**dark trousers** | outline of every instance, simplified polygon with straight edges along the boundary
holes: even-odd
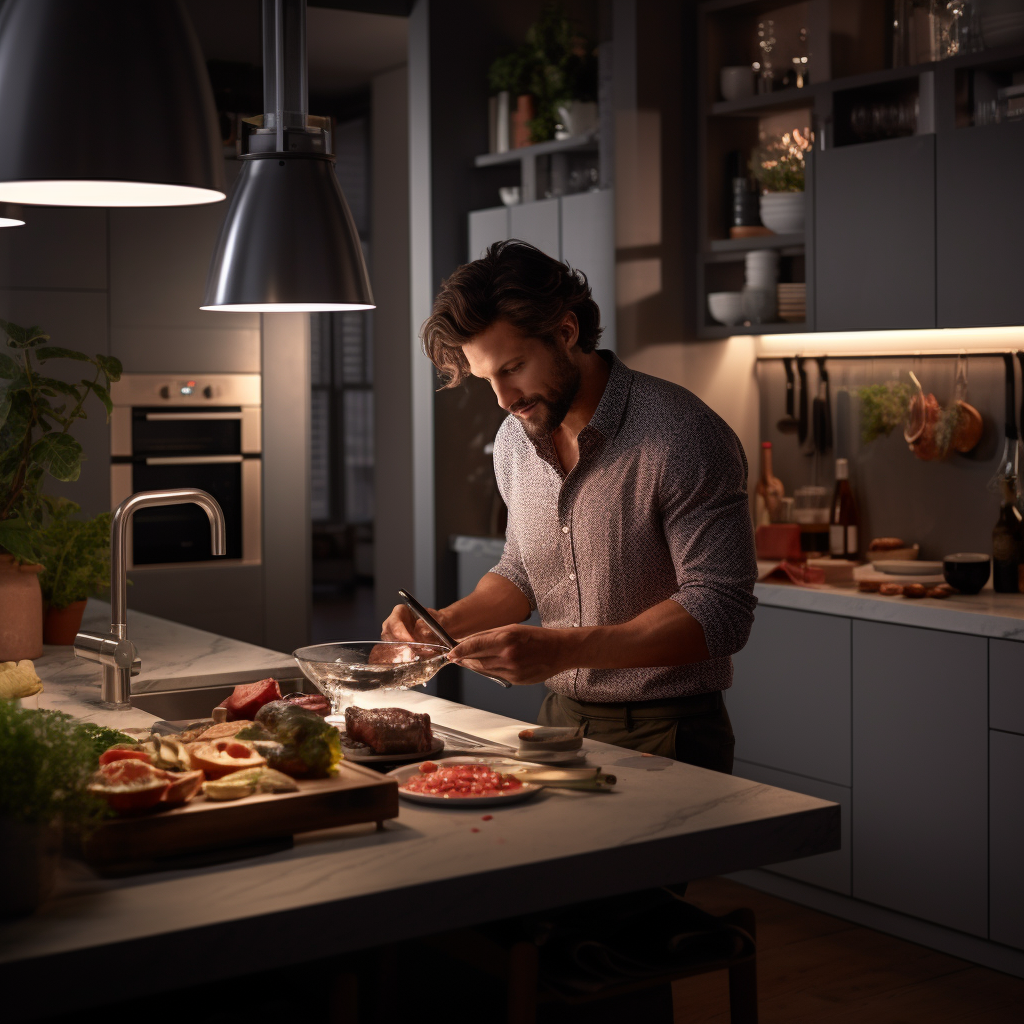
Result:
[[[610,703],[583,702],[552,692],[547,695],[539,713],[538,724],[546,726],[576,726],[585,723],[585,734],[589,738],[635,750],[670,757],[689,764],[728,774],[732,771],[734,739],[721,691],[661,701]]]

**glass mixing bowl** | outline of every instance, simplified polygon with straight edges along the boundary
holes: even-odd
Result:
[[[293,656],[303,673],[331,702],[333,714],[343,714],[345,700],[359,693],[381,690],[402,690],[427,683],[446,663],[447,648],[437,645],[391,641],[354,641],[322,644],[304,647],[294,651]]]

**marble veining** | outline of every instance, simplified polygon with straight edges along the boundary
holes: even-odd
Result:
[[[987,637],[1024,641],[1024,594],[1000,594],[987,587],[976,595],[952,595],[945,599],[909,599],[862,592],[851,586],[826,585],[807,587],[772,582],[755,584],[755,595],[762,605],[947,631]]]
[[[132,693],[153,692],[251,682],[271,675],[284,679],[301,678],[301,673],[291,656],[135,611],[128,610],[128,636],[138,649],[143,671],[131,680]],[[80,687],[84,693],[99,689],[102,668],[95,663],[76,659],[71,647],[47,646],[43,657],[36,659],[36,669],[43,682]],[[106,632],[110,625],[110,605],[90,598],[83,621],[83,629]]]

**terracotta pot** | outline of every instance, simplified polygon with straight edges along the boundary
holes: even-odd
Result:
[[[39,565],[16,565],[13,555],[3,554],[0,558],[0,661],[14,661],[39,658],[43,654],[42,622],[42,598],[38,576],[43,567]]]
[[[62,836],[62,829],[59,823],[30,823],[0,818],[0,919],[32,914],[53,892],[60,855]]]
[[[43,640],[45,644],[56,645],[72,645],[80,628],[87,600],[81,600],[73,603],[64,608],[59,609],[48,607],[44,610],[43,631]]]
[[[532,141],[530,131],[529,123],[535,116],[534,100],[532,96],[524,94],[517,97],[516,109],[512,114],[512,148],[519,148],[530,145]]]

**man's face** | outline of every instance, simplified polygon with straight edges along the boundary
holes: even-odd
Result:
[[[567,352],[567,345],[559,341],[549,344],[538,338],[527,337],[506,322],[500,320],[462,346],[472,374],[489,382],[501,407],[516,416],[530,435],[539,438],[550,435],[563,421],[579,391],[581,372]]]

